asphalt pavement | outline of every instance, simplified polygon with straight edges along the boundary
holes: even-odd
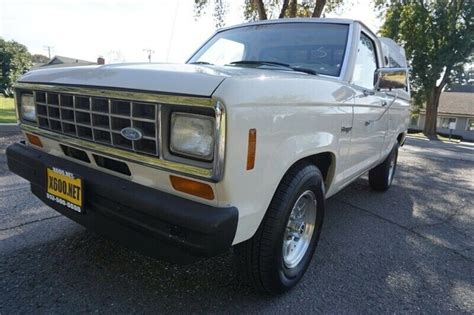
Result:
[[[0,134],[0,314],[41,313],[55,314],[94,313],[302,313],[474,313],[474,146],[467,144],[447,144],[435,141],[409,139],[399,153],[399,163],[393,187],[386,193],[371,192],[365,176],[328,200],[327,212],[319,245],[312,263],[303,280],[295,289],[284,295],[276,297],[263,296],[251,290],[240,278],[233,265],[231,252],[187,266],[177,266],[144,257],[90,232],[44,205],[30,193],[28,183],[6,169],[5,147],[21,138],[16,134]]]

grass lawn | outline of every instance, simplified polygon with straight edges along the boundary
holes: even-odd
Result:
[[[17,122],[15,110],[14,105],[14,99],[12,98],[6,98],[2,96],[0,96],[0,123],[15,123]]]
[[[449,139],[450,138],[439,134],[437,134],[437,139],[440,141],[448,143],[458,143],[462,142],[458,139],[454,139],[453,137],[450,141]],[[408,135],[412,137],[420,139],[429,140],[424,134],[420,132],[421,133],[409,133]]]

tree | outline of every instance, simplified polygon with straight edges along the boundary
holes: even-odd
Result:
[[[342,4],[344,0],[333,0],[331,1],[323,0],[244,0],[243,7],[243,13],[246,20],[250,21],[265,20],[271,18],[283,18],[306,17],[320,17],[325,12],[329,12]],[[224,19],[227,12],[228,3],[223,0],[195,0],[195,14],[197,18],[203,15],[208,8],[212,7],[214,16],[216,23],[216,27],[221,27],[225,25]]]
[[[472,21],[473,17],[473,6],[471,0],[395,0],[389,1],[375,0],[376,6],[385,10],[385,21],[380,31],[381,35],[394,39],[405,48],[412,70],[412,81],[414,101],[415,106],[426,106],[426,118],[423,132],[427,137],[434,138],[436,134],[437,111],[441,92],[446,85],[452,80],[458,69],[472,57],[473,53],[474,33]]]
[[[470,80],[471,77],[474,73],[474,69],[467,70],[463,67],[460,67],[454,71],[452,77],[451,82],[446,85],[445,91],[456,92],[467,92],[474,93],[474,81]]]
[[[12,40],[13,41],[6,41],[0,38],[0,59],[2,70],[1,68],[0,87],[0,91],[7,96],[12,96],[12,86],[22,74],[23,74],[32,66],[32,57],[25,46]]]
[[[32,57],[32,62],[35,63],[40,63],[44,64],[49,62],[51,60],[48,57],[40,54],[33,54]]]

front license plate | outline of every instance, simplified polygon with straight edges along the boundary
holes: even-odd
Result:
[[[46,197],[51,200],[70,209],[78,212],[82,212],[83,198],[83,189],[82,180],[71,173],[55,167],[47,168],[47,190]]]

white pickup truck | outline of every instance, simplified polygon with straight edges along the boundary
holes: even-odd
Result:
[[[18,116],[26,140],[7,148],[8,164],[11,170],[31,182],[31,191],[46,204],[88,228],[151,256],[182,263],[216,255],[233,248],[238,262],[250,281],[267,293],[285,292],[300,280],[312,259],[321,231],[325,208],[325,200],[369,170],[369,185],[382,192],[391,186],[396,166],[398,147],[403,144],[408,124],[410,95],[404,50],[388,39],[379,38],[360,22],[340,19],[287,19],[244,24],[219,30],[184,64],[127,64],[43,69],[27,73],[16,83],[15,92]]]

